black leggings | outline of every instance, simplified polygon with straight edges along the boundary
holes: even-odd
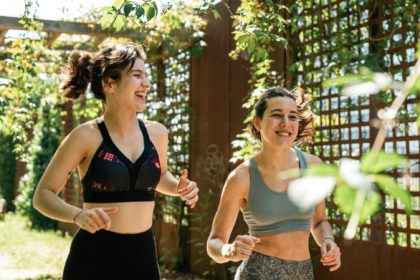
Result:
[[[97,232],[93,234],[81,229],[76,234],[72,242],[69,254],[64,267],[63,280],[106,279],[129,279],[160,280],[160,274],[157,259],[156,249],[154,237],[151,229],[141,233],[135,234],[121,234],[103,230]]]

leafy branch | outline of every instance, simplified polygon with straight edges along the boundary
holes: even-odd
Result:
[[[381,109],[378,113],[378,122],[379,130],[371,150],[362,157],[360,161],[344,158],[340,160],[339,167],[324,165],[310,167],[303,177],[292,182],[289,191],[290,198],[298,205],[303,208],[312,207],[330,195],[335,187],[334,200],[341,210],[351,216],[344,235],[345,239],[354,239],[359,222],[364,224],[365,220],[379,210],[380,197],[379,190],[392,197],[401,201],[404,205],[407,213],[412,213],[410,192],[390,176],[382,173],[395,168],[402,168],[406,170],[410,167],[406,158],[396,153],[385,153],[381,148],[384,144],[387,132],[394,124],[398,112],[409,94],[419,92],[418,86],[420,82],[420,60],[417,60],[408,79],[402,84],[393,80],[389,75],[381,73],[373,73],[366,69],[362,69],[360,74],[352,74],[331,79],[324,83],[325,87],[337,86],[342,88],[342,93],[348,95],[365,95],[376,94],[381,91],[392,89],[399,92],[389,108]],[[324,180],[323,187],[317,189],[314,196],[314,182],[321,178],[330,178],[328,182]]]
[[[124,26],[127,22],[127,19],[129,19],[136,25],[142,29],[144,26],[158,15],[158,6],[156,1],[151,0],[143,1],[140,3],[132,1],[126,0],[115,0],[113,5],[104,7],[99,11],[106,13],[102,17],[100,21],[102,27],[111,29],[114,28],[116,32],[119,32]]]

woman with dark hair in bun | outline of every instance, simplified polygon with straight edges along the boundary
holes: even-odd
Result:
[[[302,280],[313,279],[313,274],[308,245],[309,232],[321,247],[321,262],[333,271],[340,267],[340,251],[335,242],[331,227],[327,220],[324,202],[318,203],[314,209],[302,210],[288,199],[287,191],[290,182],[282,177],[281,172],[295,168],[305,169],[308,165],[322,163],[318,157],[301,151],[291,145],[299,141],[310,142],[314,137],[314,130],[312,125],[313,115],[306,107],[310,100],[310,95],[305,95],[300,88],[295,95],[283,89],[268,89],[255,105],[255,115],[250,126],[252,135],[261,142],[261,149],[250,159],[244,162],[230,173],[223,190],[207,245],[207,250],[210,257],[218,263],[243,261],[236,272],[235,279],[257,280]],[[237,235],[233,242],[229,243],[230,236],[238,215],[240,209],[249,230],[249,235]]]
[[[142,52],[133,45],[118,45],[102,49],[93,56],[86,52],[74,51],[70,55],[64,81],[61,86],[64,96],[75,99],[84,94],[89,84],[94,96],[103,101],[104,113],[99,119],[86,122],[73,130],[63,141],[53,157],[39,183],[33,199],[34,207],[47,216],[60,221],[76,223],[80,228],[74,237],[64,270],[63,279],[160,279],[154,238],[151,230],[154,205],[155,191],[174,196],[179,196],[193,208],[198,199],[198,189],[196,183],[188,181],[186,169],[178,180],[167,170],[167,156],[168,136],[167,129],[158,122],[142,120],[137,117],[137,113],[146,109],[146,99],[150,84],[148,80]],[[83,189],[83,209],[65,203],[58,195],[67,180],[68,175],[77,167]]]

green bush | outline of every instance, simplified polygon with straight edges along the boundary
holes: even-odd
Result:
[[[15,155],[13,152],[13,144],[12,137],[5,135],[0,133],[0,154],[2,155],[0,158],[0,197],[2,197],[6,200],[7,204],[7,211],[14,211],[15,207],[13,202],[14,196],[14,183],[16,168],[16,164]]]
[[[33,142],[30,148],[30,162],[28,163],[27,172],[20,181],[19,187],[20,193],[16,200],[16,204],[18,211],[29,218],[32,228],[43,229],[51,229],[57,227],[57,222],[44,216],[35,209],[32,204],[32,200],[36,187],[48,164],[55,151],[58,147],[60,143],[60,137],[61,133],[60,129],[61,125],[61,119],[59,110],[54,102],[42,102],[39,115],[39,121],[34,129],[34,137]]]

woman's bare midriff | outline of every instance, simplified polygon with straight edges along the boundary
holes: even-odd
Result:
[[[310,258],[309,248],[308,247],[309,231],[296,231],[292,232],[288,232],[274,235],[266,236],[256,236],[262,241],[256,244],[253,251],[266,255],[274,257],[281,259],[289,260],[298,261],[306,260]]]
[[[147,202],[132,202],[110,203],[84,203],[84,208],[87,209],[95,208],[112,207],[117,207],[118,211],[108,215],[111,219],[111,227],[108,231],[125,234],[129,234],[140,233],[150,229],[152,225],[153,213],[155,203],[153,201]]]

